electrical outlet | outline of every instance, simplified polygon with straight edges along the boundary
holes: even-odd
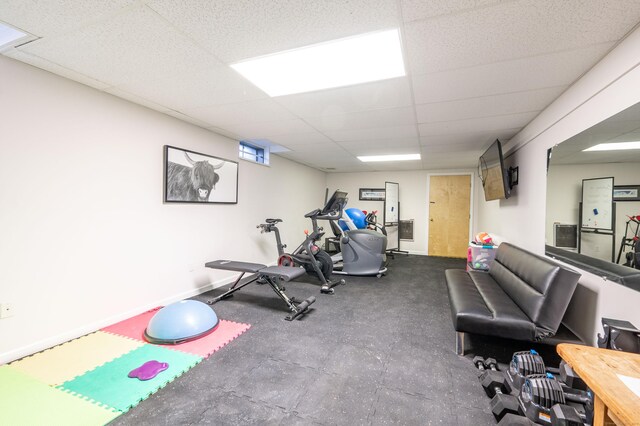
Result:
[[[8,318],[9,317],[13,316],[13,307],[11,304],[7,303],[2,303],[4,304],[0,304],[0,319]]]

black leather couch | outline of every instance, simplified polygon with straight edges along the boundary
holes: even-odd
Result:
[[[457,333],[456,353],[464,355],[464,333],[480,334],[527,341],[540,341],[553,336],[557,332],[581,274],[558,265],[550,259],[536,255],[511,244],[503,243],[499,247],[489,272],[456,270],[445,270],[454,327]]]

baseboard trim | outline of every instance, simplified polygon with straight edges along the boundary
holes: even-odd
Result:
[[[0,365],[5,364],[36,353],[96,331],[110,325],[142,313],[159,306],[163,306],[198,295],[229,284],[235,281],[236,277],[229,277],[214,283],[209,283],[191,290],[148,303],[132,310],[126,311],[72,330],[67,331],[56,335],[7,352],[0,353]]]

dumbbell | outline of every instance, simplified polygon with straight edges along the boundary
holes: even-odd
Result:
[[[506,378],[500,372],[495,369],[496,365],[495,360],[488,358],[491,370],[486,370],[486,361],[480,357],[475,357],[473,361],[475,366],[482,372],[479,378],[483,388],[488,396],[492,398],[490,405],[492,413],[498,422],[507,414],[519,414],[519,404],[517,398],[508,394],[508,390]]]
[[[544,374],[527,375],[518,398],[525,415],[528,419],[538,422],[549,423],[560,426],[572,426],[585,424],[584,412],[582,416],[576,408],[565,404],[566,401],[571,401],[570,394],[565,393],[563,389],[563,385],[549,373]]]
[[[570,366],[563,361],[558,369],[546,367],[543,359],[534,349],[527,351],[514,352],[507,373],[509,389],[509,393],[516,393],[520,391],[526,376],[533,374],[541,374],[550,373],[557,376],[562,383],[566,385],[566,390],[571,390],[586,391],[587,387],[583,380],[576,374]]]
[[[584,424],[574,408],[563,404],[557,404],[552,407],[550,417],[550,422],[551,426],[579,426]],[[506,414],[498,423],[498,426],[534,426],[537,424],[526,417],[513,414]]]

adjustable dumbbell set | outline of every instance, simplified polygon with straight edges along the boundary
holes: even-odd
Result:
[[[593,417],[593,396],[584,383],[566,363],[562,362],[559,369],[546,367],[542,358],[535,350],[514,353],[506,372],[499,371],[497,362],[491,358],[474,357],[473,363],[481,372],[479,379],[487,395],[492,398],[490,405],[492,413],[500,426],[515,425],[533,425],[538,424],[559,426],[590,425]]]

